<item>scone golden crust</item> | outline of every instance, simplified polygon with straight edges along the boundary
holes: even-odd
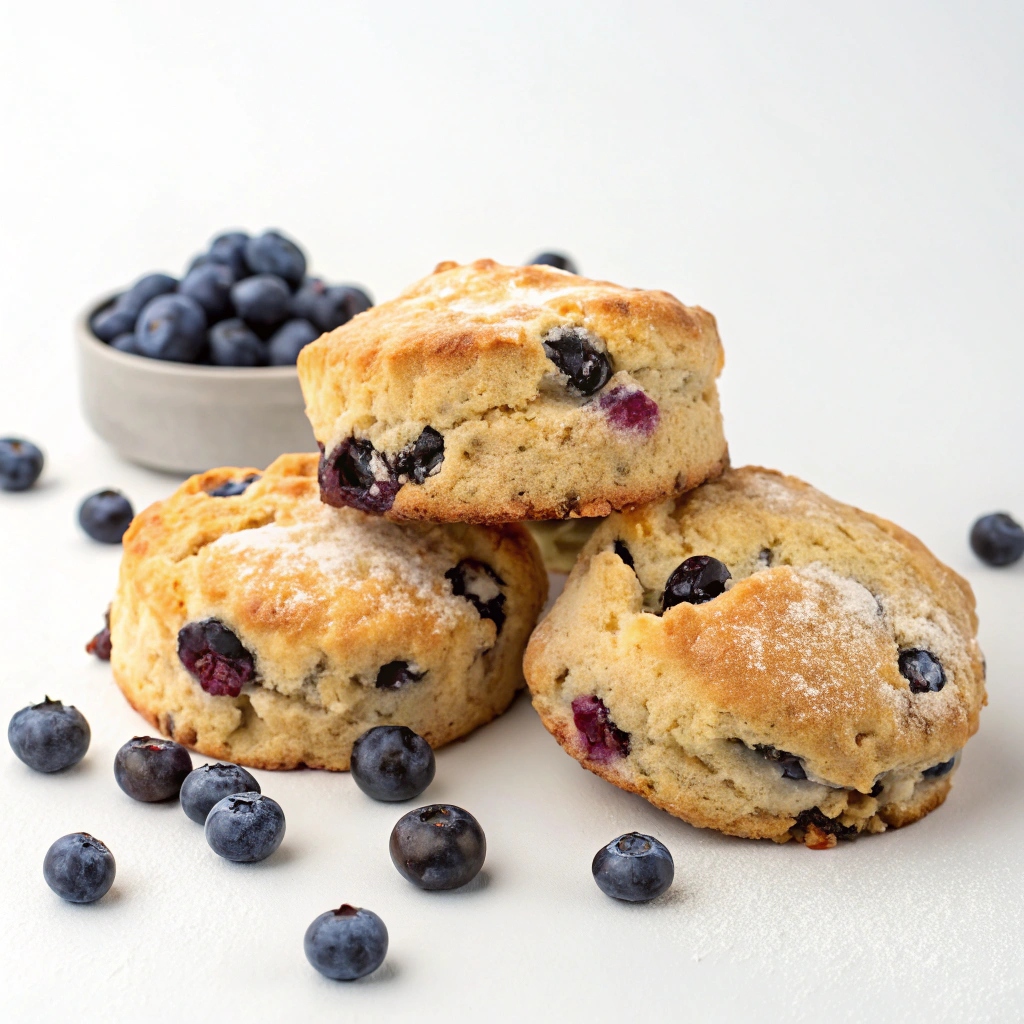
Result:
[[[584,548],[562,594],[534,633],[525,656],[525,674],[543,723],[582,765],[693,824],[744,837],[799,840],[817,849],[864,831],[877,832],[911,823],[941,804],[986,698],[973,595],[967,583],[939,561],[914,537],[886,521],[833,500],[797,479],[751,467],[731,471],[679,499],[609,517]]]
[[[297,363],[308,415],[325,454],[321,466],[322,498],[331,505],[349,505],[396,519],[490,522],[605,516],[610,511],[675,495],[719,474],[728,460],[715,383],[724,358],[713,316],[700,308],[685,306],[666,292],[633,290],[543,266],[507,267],[485,259],[465,266],[447,262],[395,299],[378,305],[304,348]]]
[[[208,756],[262,768],[318,767],[347,770],[353,741],[370,726],[406,724],[438,748],[504,712],[522,683],[521,654],[546,595],[547,581],[535,545],[521,527],[392,523],[356,510],[328,508],[319,501],[316,455],[285,455],[265,470],[218,469],[190,478],[174,495],[139,514],[126,534],[119,583],[111,611],[112,663],[115,679],[133,706],[165,733]]]

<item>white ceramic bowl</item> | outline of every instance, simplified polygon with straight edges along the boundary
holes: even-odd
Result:
[[[193,473],[219,466],[264,467],[280,454],[316,450],[316,443],[304,412],[304,404],[295,367],[227,368],[168,362],[118,352],[94,336],[89,326],[90,317],[110,301],[110,296],[84,310],[75,324],[82,400],[85,416],[92,428],[124,458],[148,467],[170,472]]]

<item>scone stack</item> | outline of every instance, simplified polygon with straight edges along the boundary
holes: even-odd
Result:
[[[985,698],[973,598],[968,585],[904,531],[768,470],[730,470],[715,384],[724,359],[713,316],[661,292],[628,289],[542,266],[508,267],[483,260],[470,265],[441,264],[431,276],[304,348],[298,371],[321,456],[283,456],[266,471],[221,468],[191,479],[172,498],[145,511],[130,528],[111,623],[115,677],[134,705],[167,733],[205,753],[260,767],[347,767],[353,740],[373,724],[405,724],[438,747],[503,712],[521,684],[524,649],[547,592],[541,556],[523,523],[541,521],[564,563],[580,520],[601,523],[582,549],[562,594],[525,649],[525,675],[544,725],[583,766],[700,827],[815,846],[912,822],[942,802]]]

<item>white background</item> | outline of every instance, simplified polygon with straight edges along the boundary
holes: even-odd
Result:
[[[39,777],[0,750],[0,1007],[11,1020],[372,1020],[1021,1020],[1022,984],[1024,569],[987,570],[970,555],[965,536],[975,515],[1004,507],[1024,518],[1022,232],[1024,21],[1014,3],[557,4],[127,3],[31,4],[2,0],[0,13],[0,431],[35,438],[49,453],[45,482],[30,494],[0,497],[0,719],[47,693],[80,706],[93,726],[93,746],[82,765],[61,777]],[[85,540],[73,522],[79,497],[105,484],[125,488],[138,508],[167,493],[176,481],[122,464],[85,428],[77,408],[70,320],[88,300],[150,269],[178,270],[219,228],[280,226],[305,244],[317,270],[388,297],[443,259],[521,261],[541,248],[566,248],[589,275],[670,291],[717,314],[728,357],[721,392],[734,462],[774,465],[910,528],[976,586],[991,699],[946,806],[912,828],[819,852],[725,838],[690,828],[580,770],[546,734],[525,699],[497,723],[440,753],[431,799],[458,802],[477,814],[489,837],[486,878],[469,893],[420,894],[388,862],[386,838],[401,809],[369,802],[347,777],[307,772],[259,776],[289,816],[280,853],[253,868],[220,863],[176,806],[135,806],[114,785],[110,765],[117,746],[144,727],[82,645],[98,625],[115,583],[118,553]],[[392,932],[388,962],[374,978],[348,986],[322,980],[304,961],[300,939],[310,919],[345,900],[376,909]],[[632,828],[659,835],[675,853],[678,881],[672,896],[646,908],[614,904],[594,887],[588,863],[599,845]],[[116,888],[92,908],[60,904],[40,878],[44,850],[59,834],[93,830],[118,857]]]

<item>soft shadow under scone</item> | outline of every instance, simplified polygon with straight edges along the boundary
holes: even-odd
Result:
[[[819,848],[862,831],[876,832],[914,822],[943,802],[965,741],[975,732],[986,694],[973,597],[969,585],[909,534],[892,524],[835,501],[794,478],[750,467],[732,471],[675,501],[609,517],[589,541],[556,604],[532,636],[524,662],[527,680],[544,724],[582,765],[697,826],[751,838],[796,839]],[[704,604],[678,604],[660,614],[665,581],[684,558],[705,554],[724,562],[733,576],[725,591]],[[913,692],[900,667],[900,653],[914,650],[930,651],[945,673],[942,689]]]
[[[119,585],[111,610],[112,664],[115,678],[133,706],[165,733],[207,755],[262,768],[318,767],[347,770],[352,742],[369,727],[389,723],[407,725],[437,747],[462,736],[504,711],[522,684],[521,654],[546,595],[547,582],[535,544],[521,527],[393,523],[355,510],[328,508],[319,501],[316,455],[285,455],[264,471],[223,468],[190,478],[175,494],[138,515],[126,535]],[[178,657],[179,629],[212,619],[231,630],[252,656],[252,676],[240,688],[208,679],[205,689]],[[210,494],[230,481],[245,493],[221,498]]]
[[[309,418],[325,454],[321,468],[324,501],[358,507],[398,520],[497,522],[591,516],[677,494],[719,474],[728,461],[715,382],[724,360],[714,318],[701,308],[687,307],[666,292],[629,289],[542,266],[508,267],[482,260],[463,266],[447,262],[392,301],[380,304],[303,349],[298,365]],[[575,377],[561,371],[579,356],[587,372]]]

